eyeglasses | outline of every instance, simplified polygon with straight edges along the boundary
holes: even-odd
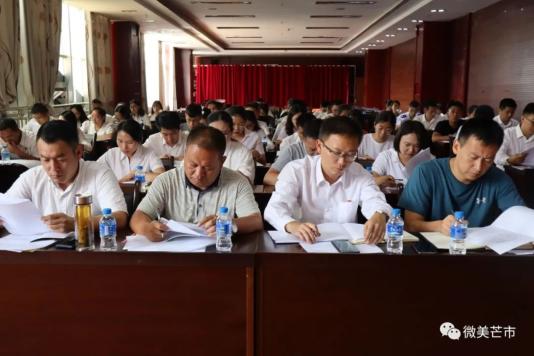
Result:
[[[346,162],[354,162],[358,155],[356,151],[356,153],[344,153],[335,151],[326,145],[324,141],[322,139],[321,141],[324,146],[329,152],[331,154],[336,158],[336,160],[342,159]]]

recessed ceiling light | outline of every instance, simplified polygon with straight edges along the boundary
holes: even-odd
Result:
[[[379,43],[383,43],[386,41],[378,39],[375,41]]]
[[[133,10],[129,9],[131,10],[121,10],[122,13],[133,13],[137,12],[137,10]]]
[[[259,27],[257,26],[218,26],[217,29],[259,29]]]
[[[206,18],[255,18],[255,15],[205,15]]]
[[[316,1],[315,4],[318,5],[332,5],[336,4],[341,5],[371,5],[376,4],[376,1]]]
[[[260,36],[228,36],[225,38],[232,39],[260,39],[264,37]]]
[[[251,1],[191,1],[191,4],[207,4],[226,5],[241,4],[250,5],[251,3]]]
[[[262,44],[266,42],[261,41],[235,41],[230,43],[235,44]]]
[[[420,19],[412,19],[411,22],[414,23],[421,23],[424,21]]]
[[[362,52],[364,51],[358,50],[354,53],[360,54],[364,53]]]
[[[446,11],[443,9],[438,9],[438,13],[442,13]]]
[[[332,44],[335,42],[327,41],[300,41],[301,44]]]
[[[394,37],[397,35],[393,34],[386,34],[385,37]]]
[[[338,39],[343,37],[333,36],[302,36],[303,39]]]
[[[443,9],[431,9],[430,12],[433,13],[437,13],[435,12],[442,13],[446,11]]]
[[[361,18],[361,15],[310,15],[310,18]]]
[[[306,29],[349,29],[349,27],[345,26],[307,26]]]
[[[146,23],[153,23],[156,21],[151,19],[147,19],[143,21]]]
[[[408,31],[408,28],[404,27],[402,28],[400,27],[396,29],[399,31]]]

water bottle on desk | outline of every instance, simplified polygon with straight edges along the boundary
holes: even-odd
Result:
[[[231,251],[232,246],[232,242],[231,238],[232,234],[232,220],[229,216],[227,207],[219,207],[219,213],[216,220],[216,247],[217,251],[222,252],[227,252]]]
[[[103,215],[100,220],[99,224],[100,244],[100,250],[107,251],[113,251],[117,249],[116,237],[116,233],[117,225],[116,221],[112,214],[112,210],[109,208],[104,208],[102,211]]]
[[[403,248],[403,239],[404,223],[400,213],[400,209],[394,208],[392,211],[392,216],[389,220],[386,227],[386,246],[388,254],[402,254]]]
[[[135,184],[139,184],[140,186],[140,192],[146,192],[146,181],[145,172],[143,171],[143,167],[142,165],[138,165],[136,168],[134,178]]]
[[[11,159],[11,155],[7,147],[7,145],[2,145],[1,153],[1,157],[2,161],[9,161]]]
[[[454,255],[465,255],[466,253],[465,239],[467,234],[467,224],[464,219],[464,215],[463,211],[456,211],[454,214],[455,220],[451,226],[450,229],[449,254]]]

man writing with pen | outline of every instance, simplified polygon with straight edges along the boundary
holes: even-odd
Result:
[[[280,174],[273,194],[265,210],[265,219],[278,230],[288,232],[307,242],[315,242],[319,236],[317,224],[331,222],[343,223],[356,222],[358,206],[361,206],[363,215],[368,219],[364,227],[364,238],[367,243],[376,243],[383,239],[387,220],[391,213],[391,208],[386,202],[385,197],[376,184],[372,176],[360,165],[354,162],[362,136],[362,131],[358,124],[345,118],[335,117],[324,120],[321,126],[318,143],[318,155],[291,162],[284,167]]]
[[[248,180],[237,172],[223,167],[226,142],[224,135],[219,131],[211,127],[196,127],[190,133],[187,139],[185,153],[183,162],[175,168],[157,177],[152,184],[148,193],[142,201],[133,215],[130,224],[131,229],[138,234],[144,235],[152,241],[163,241],[163,233],[168,229],[166,225],[159,221],[160,216],[170,220],[181,222],[195,223],[206,230],[208,235],[215,236],[215,222],[218,209],[224,206],[228,208],[233,220],[233,233],[247,233],[264,229],[262,218],[253,194],[252,188]]]

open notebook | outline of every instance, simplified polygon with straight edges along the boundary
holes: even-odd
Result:
[[[317,225],[320,235],[317,239],[317,242],[333,241],[338,240],[349,240],[353,243],[358,244],[364,242],[364,224],[348,223],[325,223]],[[301,241],[296,236],[280,231],[268,231],[269,234],[275,243],[283,244],[290,243],[300,243]],[[404,242],[417,242],[418,238],[406,232],[404,232]]]

